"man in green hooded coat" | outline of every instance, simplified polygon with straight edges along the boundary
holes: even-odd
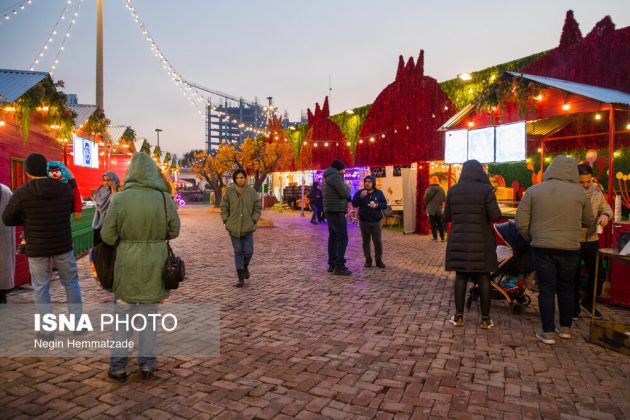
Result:
[[[115,312],[123,316],[141,311],[154,313],[157,309],[157,304],[170,295],[164,287],[162,273],[168,253],[166,239],[173,239],[179,235],[180,223],[175,204],[167,192],[167,185],[154,161],[146,153],[135,153],[131,160],[123,191],[113,196],[101,231],[101,236],[104,242],[110,245],[117,245],[113,290],[115,298]],[[145,378],[152,377],[155,366],[154,347],[156,336],[155,332],[148,329],[140,332],[140,340],[138,352],[141,372]],[[126,350],[111,353],[109,377],[123,382],[126,378],[127,354]],[[123,340],[131,335],[131,331],[122,331],[127,337],[114,336]]]

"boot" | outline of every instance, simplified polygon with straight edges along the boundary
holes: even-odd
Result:
[[[384,263],[383,263],[381,259],[376,259],[376,266],[380,268],[384,268],[386,267]]]
[[[243,270],[244,277],[245,279],[249,279],[250,277],[250,273],[248,269],[248,268],[247,264]]]
[[[369,268],[372,267],[372,260],[370,259],[366,259],[364,265],[365,268]]]
[[[235,286],[235,287],[240,288],[244,287],[244,270],[242,269],[237,269],[238,281],[238,282]]]

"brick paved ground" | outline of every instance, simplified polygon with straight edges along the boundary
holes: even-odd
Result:
[[[256,252],[252,265],[252,278],[245,290],[234,289],[234,270],[228,239],[216,214],[208,214],[203,207],[190,206],[181,211],[183,235],[173,243],[177,253],[186,258],[189,278],[170,300],[176,302],[213,302],[221,304],[221,356],[213,359],[160,358],[158,378],[144,383],[135,372],[125,385],[106,380],[107,358],[46,359],[0,358],[0,417],[87,418],[315,418],[526,418],[621,418],[630,416],[630,359],[585,342],[587,320],[581,318],[574,330],[576,337],[549,347],[533,338],[539,322],[535,307],[516,317],[504,305],[493,303],[494,331],[478,329],[479,314],[474,306],[463,329],[455,330],[445,322],[452,309],[452,277],[442,270],[445,245],[423,237],[384,232],[386,270],[362,268],[359,231],[350,227],[349,267],[355,272],[352,278],[336,277],[325,273],[325,226],[313,226],[295,214],[265,212],[265,216],[275,220],[276,227],[255,233]],[[106,302],[110,295],[94,287],[84,258],[80,266],[85,302]],[[31,301],[30,291],[10,295],[10,302]],[[57,301],[64,301],[57,283],[53,290]]]

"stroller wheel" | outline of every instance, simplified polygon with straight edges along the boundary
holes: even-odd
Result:
[[[530,296],[526,295],[524,295],[518,299],[518,302],[524,306],[528,306],[531,304],[531,300]]]
[[[512,308],[513,313],[518,314],[522,314],[524,310],[524,306],[517,302],[514,302]]]

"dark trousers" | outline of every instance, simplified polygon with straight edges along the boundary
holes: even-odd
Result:
[[[591,242],[582,242],[581,247],[580,256],[583,261],[588,272],[588,279],[582,304],[587,307],[592,307],[593,299],[596,259],[599,247],[599,241],[593,241]],[[577,313],[579,309],[580,301],[580,275],[581,273],[580,264],[578,263],[575,276],[574,290],[575,306],[574,311]],[[600,290],[602,285],[598,285]]]
[[[254,252],[254,248],[253,233],[250,233],[242,237],[236,237],[230,236],[234,252],[235,260],[235,265],[237,269],[243,269],[248,267]]]
[[[320,223],[322,220],[322,214],[321,207],[320,205],[311,203],[312,215],[311,222],[315,222]]]
[[[538,300],[543,332],[555,332],[555,301],[557,296],[559,311],[559,321],[561,327],[571,327],[574,308],[574,289],[575,275],[579,262],[579,254],[556,254],[533,248],[532,252],[534,265],[539,287],[539,295]]]
[[[359,221],[360,231],[361,229],[363,252],[366,260],[372,261],[371,254],[371,242],[374,242],[375,257],[376,261],[382,261],[382,245],[381,234],[382,230],[380,221],[376,222]]]
[[[345,267],[345,253],[348,243],[348,237],[346,215],[344,212],[326,212],[326,217],[328,224],[329,237],[328,242],[328,264],[341,269]]]
[[[444,240],[444,229],[442,221],[442,215],[440,214],[435,214],[431,215],[430,213],[429,218],[429,219],[432,235],[434,239],[437,239],[437,232],[439,229],[440,238]]]
[[[489,317],[490,307],[490,278],[489,273],[476,273],[456,272],[454,291],[456,310],[457,314],[463,315],[468,281],[471,280],[477,284],[480,298],[481,309],[482,317]]]
[[[101,230],[101,228],[97,228],[99,229],[93,229],[93,247],[94,247],[99,244],[102,243],[102,239],[100,234]]]

